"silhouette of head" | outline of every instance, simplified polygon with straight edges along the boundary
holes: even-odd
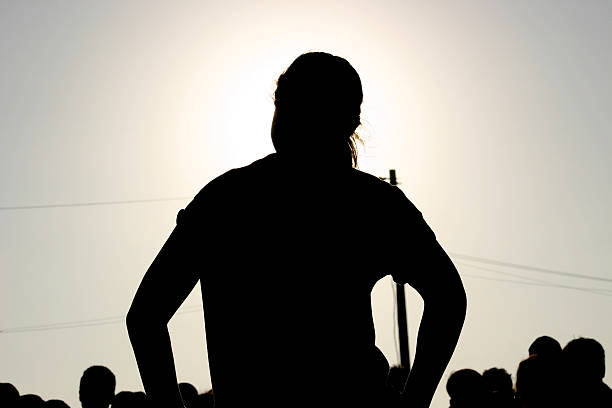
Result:
[[[186,408],[192,408],[198,395],[197,390],[195,386],[187,382],[183,382],[178,384],[181,395]]]
[[[112,401],[111,408],[129,408],[133,405],[134,401],[134,393],[130,391],[119,391],[114,397]]]
[[[26,394],[20,396],[17,403],[17,408],[43,408],[44,404],[44,400],[40,396],[33,394]]]
[[[115,393],[115,376],[107,367],[101,366],[92,366],[85,370],[80,380],[79,393],[79,398],[83,408],[107,408],[113,400]]]
[[[399,393],[403,391],[409,374],[409,368],[402,366],[392,366],[389,370],[387,380],[387,387],[394,392]]]
[[[514,398],[513,382],[510,374],[505,370],[501,368],[490,368],[483,372],[482,377],[489,394],[489,399],[494,407],[504,407],[512,405]]]
[[[271,132],[274,146],[277,152],[300,160],[313,159],[318,163],[349,165],[357,166],[357,150],[354,142],[359,139],[355,132],[360,123],[360,109],[363,98],[361,82],[359,76],[353,67],[344,58],[321,52],[311,52],[299,56],[277,80],[277,88],[274,95],[275,111]]]
[[[485,406],[486,396],[486,390],[483,378],[478,372],[472,369],[462,369],[452,373],[447,382],[446,387],[447,392],[450,398],[450,408],[461,408],[465,407],[476,408]]]
[[[529,355],[536,354],[544,357],[548,357],[555,358],[561,355],[561,346],[559,342],[553,338],[548,336],[540,336],[532,342],[528,349]]]
[[[136,391],[138,392],[133,392],[133,402],[132,408],[145,408],[149,405],[149,401],[147,395],[142,391]]]
[[[605,377],[605,355],[604,350],[601,344],[595,340],[590,338],[579,338],[571,341],[566,345],[562,352],[562,357],[565,368],[574,379],[583,382],[599,382]]]
[[[207,392],[202,394],[199,394],[196,400],[196,406],[199,408],[213,408],[214,406],[214,395],[211,389]]]
[[[14,407],[19,399],[19,393],[15,386],[9,383],[0,383],[0,406],[5,407]]]
[[[561,397],[560,392],[560,375],[558,371],[558,366],[553,359],[536,354],[533,354],[521,362],[517,370],[516,383],[516,395],[523,405],[527,407],[541,407],[556,406]]]
[[[44,404],[43,408],[70,408],[68,404],[65,402],[61,400],[57,399],[50,399],[52,400],[47,400]]]
[[[114,396],[112,403],[111,408],[146,408],[148,405],[148,400],[145,393],[141,392],[121,391]]]

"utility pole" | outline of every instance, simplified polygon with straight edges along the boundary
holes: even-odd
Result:
[[[410,371],[409,339],[408,334],[407,315],[404,284],[399,283],[395,283],[396,296],[397,302],[397,319],[400,354],[400,365]],[[394,186],[398,184],[395,170],[391,169],[389,172],[389,183]]]

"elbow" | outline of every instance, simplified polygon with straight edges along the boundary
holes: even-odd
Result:
[[[453,268],[454,272],[448,280],[443,291],[446,300],[455,314],[464,318],[466,314],[468,301],[466,291],[460,276],[457,270]]]
[[[143,336],[147,336],[153,331],[166,327],[166,325],[151,318],[150,314],[142,312],[132,306],[128,312],[126,318],[126,325],[129,337],[133,341]]]
[[[457,294],[457,298],[456,302],[458,311],[463,317],[464,319],[467,312],[467,303],[468,305],[467,295],[465,291],[465,289],[462,284],[461,287]]]
[[[454,321],[464,321],[467,311],[467,295],[464,287],[460,280],[449,282],[441,289],[430,291],[423,299],[425,308],[431,310],[432,312],[443,316]]]
[[[451,285],[450,284],[446,293],[446,297],[457,314],[465,316],[467,309],[467,295],[465,289],[461,280],[457,273],[457,279],[454,279]]]
[[[463,286],[460,281],[458,287],[454,290],[454,294],[451,298],[451,302],[454,318],[457,322],[457,324],[463,325],[467,312],[467,295]]]
[[[126,315],[126,321],[125,321],[129,337],[132,339],[136,337],[140,331],[141,324],[138,315],[131,308]]]

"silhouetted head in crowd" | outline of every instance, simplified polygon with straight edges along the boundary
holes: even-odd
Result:
[[[528,349],[529,355],[537,354],[541,356],[546,357],[556,358],[560,357],[562,349],[560,343],[555,339],[551,337],[547,336],[541,336],[532,342]]]
[[[44,404],[44,400],[40,396],[32,394],[26,394],[20,396],[17,403],[17,408],[43,408]]]
[[[56,399],[52,399],[47,401],[44,403],[44,408],[70,408],[68,404],[61,400]]]
[[[571,341],[566,345],[562,353],[564,368],[569,371],[574,379],[583,382],[592,382],[596,383],[601,381],[605,375],[605,355],[604,350],[601,344],[595,340],[590,338],[579,338]]]
[[[360,109],[363,98],[361,82],[359,76],[353,67],[344,58],[321,52],[311,52],[299,56],[277,80],[277,87],[274,95],[275,111],[271,132],[273,144],[279,155],[287,156],[302,163],[306,161],[326,165],[357,166],[357,149],[355,144],[359,139],[355,132],[360,123]]]
[[[134,401],[134,397],[133,392],[129,391],[121,391],[116,394],[113,399],[111,404],[111,408],[129,408],[133,405]]]
[[[143,391],[133,392],[133,397],[134,403],[133,407],[136,408],[144,408],[148,406],[148,399],[146,394]]]
[[[102,366],[92,366],[85,370],[80,380],[79,393],[79,399],[83,408],[107,408],[113,400],[115,393],[115,387],[116,383],[114,374],[106,367]]]
[[[147,398],[145,393],[141,392],[121,391],[115,395],[110,408],[146,408],[148,404]]]
[[[186,382],[179,383],[179,388],[181,395],[183,401],[186,408],[192,408],[198,395],[198,392],[195,386],[191,384]]]
[[[512,378],[510,374],[505,370],[501,368],[491,368],[484,371],[482,375],[485,385],[489,394],[488,398],[492,407],[510,407],[514,402],[514,394]]]
[[[565,346],[562,352],[562,358],[563,368],[566,374],[565,391],[569,402],[566,406],[603,407],[612,407],[612,390],[603,381],[605,374],[605,355],[603,347],[600,343],[591,338],[579,338],[571,341]]]
[[[212,390],[202,394],[199,394],[196,400],[196,404],[197,408],[213,408],[214,406],[214,395]]]
[[[387,387],[393,392],[399,393],[403,391],[407,378],[409,374],[409,370],[407,367],[399,366],[392,366],[389,370],[387,381]]]
[[[487,392],[483,378],[477,371],[470,369],[462,369],[452,373],[447,382],[446,387],[447,392],[450,398],[450,408],[485,408],[487,399]]]
[[[13,407],[16,405],[19,398],[19,393],[15,386],[9,383],[0,383],[0,407]]]
[[[523,407],[554,407],[559,403],[561,396],[560,374],[558,371],[558,364],[552,359],[537,354],[533,354],[519,364],[516,381],[516,395]]]

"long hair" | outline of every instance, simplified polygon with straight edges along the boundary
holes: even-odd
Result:
[[[357,168],[357,151],[356,142],[361,140],[355,132],[360,123],[361,104],[363,99],[361,81],[355,69],[344,58],[321,52],[309,52],[298,57],[278,79],[274,99],[276,109],[273,133],[273,143],[278,152],[289,152],[295,155],[316,155],[325,161],[348,163]]]

